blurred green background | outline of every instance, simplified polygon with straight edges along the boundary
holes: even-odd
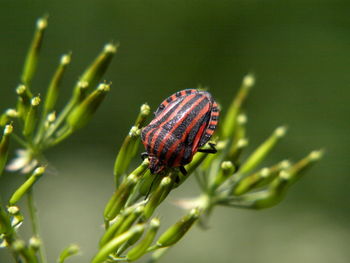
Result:
[[[349,152],[350,44],[350,2],[346,0],[288,0],[174,1],[147,0],[141,1],[101,0],[57,1],[31,0],[21,1],[0,0],[0,46],[2,53],[0,63],[0,110],[14,106],[16,97],[14,90],[19,81],[23,61],[31,39],[36,19],[47,12],[50,17],[37,75],[33,84],[33,91],[43,94],[62,53],[73,51],[73,60],[62,87],[61,104],[69,97],[72,87],[79,75],[109,40],[119,41],[121,46],[105,78],[113,82],[112,90],[93,120],[88,126],[46,154],[55,170],[44,177],[36,187],[44,240],[48,251],[50,262],[54,262],[60,250],[66,245],[73,242],[81,245],[82,253],[70,262],[87,262],[96,251],[97,239],[102,233],[102,216],[103,206],[113,191],[112,167],[117,150],[133,122],[141,103],[148,102],[154,111],[162,100],[173,92],[202,84],[209,87],[212,94],[226,108],[237,89],[244,74],[254,72],[258,80],[248,100],[248,121],[250,149],[254,148],[280,124],[287,124],[290,132],[268,159],[267,164],[286,158],[297,160],[313,149],[326,148],[326,154],[323,160],[309,171],[307,176],[292,188],[286,198],[279,206],[263,211],[251,211],[236,209],[220,208],[215,211],[206,231],[195,228],[163,258],[163,262],[318,262],[350,262]],[[1,196],[5,199],[23,180],[18,174],[6,174],[0,181]],[[198,195],[198,190],[193,178],[169,196],[169,200]],[[182,212],[169,202],[160,212],[164,227],[177,220]],[[7,251],[0,249],[0,262],[12,262]]]

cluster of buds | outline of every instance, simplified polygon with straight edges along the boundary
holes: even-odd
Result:
[[[0,126],[4,127],[10,125],[14,122],[19,123],[18,127],[23,127],[21,133],[13,134],[14,139],[18,141],[25,149],[25,154],[23,151],[19,152],[19,156],[8,166],[10,170],[22,170],[23,173],[27,173],[34,169],[40,160],[40,157],[46,149],[55,145],[65,139],[78,129],[82,127],[90,120],[110,89],[110,84],[104,83],[99,84],[111,61],[117,50],[117,45],[112,43],[106,44],[102,51],[86,70],[82,74],[74,88],[71,97],[64,108],[60,111],[56,108],[61,84],[67,68],[71,61],[71,52],[62,56],[50,82],[44,100],[38,95],[33,95],[31,84],[35,73],[38,62],[44,34],[47,24],[47,17],[43,17],[38,20],[35,33],[25,61],[21,81],[16,90],[18,97],[17,107],[8,109],[0,116]]]
[[[216,205],[257,209],[267,208],[277,204],[282,200],[288,188],[300,178],[305,170],[322,157],[323,151],[314,151],[294,164],[287,160],[283,160],[273,165],[261,168],[261,164],[277,143],[286,134],[286,127],[282,126],[275,129],[272,134],[251,153],[246,158],[242,159],[242,153],[248,144],[248,140],[245,125],[248,117],[243,113],[244,103],[251,88],[255,82],[254,76],[250,74],[244,77],[242,85],[219,126],[219,131],[211,143],[216,143],[217,154],[211,155],[201,152],[196,153],[191,163],[185,166],[187,173],[186,177],[176,168],[169,169],[163,174],[154,175],[150,173],[148,158],[129,174],[128,170],[132,159],[137,157],[140,133],[145,119],[150,113],[150,107],[146,104],[142,105],[136,121],[124,141],[116,159],[114,171],[116,189],[106,206],[104,212],[105,227],[106,231],[100,240],[100,248],[92,261],[94,263],[124,261],[133,261],[149,252],[153,252],[152,257],[155,260],[169,248],[182,238],[192,225],[204,216],[208,216]],[[177,201],[177,204],[188,211],[185,215],[156,238],[156,233],[160,224],[159,218],[154,216],[156,210],[172,190],[182,184],[193,173],[202,191],[201,195],[196,198]],[[211,145],[207,144],[203,147],[210,149]]]
[[[24,181],[13,193],[7,203],[8,210],[0,203],[0,243],[2,247],[9,247],[16,256],[16,262],[46,262],[41,240],[37,230],[32,192],[34,184],[41,178],[45,171],[46,163],[43,154],[47,149],[62,141],[89,122],[110,89],[110,84],[100,82],[118,48],[116,44],[108,43],[78,79],[77,83],[74,87],[71,96],[62,110],[57,109],[57,103],[63,79],[71,59],[71,52],[62,56],[49,84],[44,99],[38,94],[33,96],[32,82],[38,63],[44,35],[49,19],[45,16],[37,20],[35,33],[25,60],[20,82],[16,89],[17,97],[17,106],[7,109],[0,116],[0,128],[4,131],[0,133],[0,178],[6,168],[10,171],[19,171],[27,176]],[[17,229],[22,223],[23,217],[17,205],[27,195],[33,228],[33,236],[26,242],[20,238]],[[8,157],[10,136],[24,148],[17,151],[17,157],[8,163]],[[77,253],[78,247],[73,244],[63,251],[59,258],[58,262],[63,262],[67,258]]]

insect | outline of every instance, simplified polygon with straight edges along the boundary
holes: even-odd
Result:
[[[155,112],[155,116],[148,126],[143,128],[141,134],[142,142],[145,146],[146,152],[141,155],[144,158],[148,157],[150,162],[149,168],[152,174],[158,174],[170,167],[178,167],[183,174],[187,174],[184,165],[190,163],[195,153],[197,152],[217,153],[213,144],[209,144],[212,149],[200,149],[212,136],[218,123],[219,115],[218,106],[209,92],[193,89],[187,89],[175,93],[163,101]]]

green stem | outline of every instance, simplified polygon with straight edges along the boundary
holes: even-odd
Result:
[[[34,236],[40,240],[41,242],[38,252],[39,254],[39,262],[42,263],[47,263],[47,259],[45,251],[44,245],[40,236],[40,231],[38,219],[37,214],[37,210],[34,201],[33,193],[33,189],[29,189],[29,191],[27,193],[27,203],[30,216],[31,226],[32,224],[32,229]]]
[[[12,133],[11,136],[22,146],[26,148],[28,148],[28,145],[21,137],[14,133]]]
[[[78,100],[73,97],[70,101],[65,107],[59,115],[57,119],[48,130],[46,133],[44,140],[46,140],[50,138],[53,134],[56,131],[66,118],[75,105],[77,101]]]

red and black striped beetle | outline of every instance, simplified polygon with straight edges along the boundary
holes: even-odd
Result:
[[[218,123],[219,113],[218,106],[209,92],[193,89],[187,89],[175,93],[162,102],[156,111],[155,116],[148,126],[143,128],[141,134],[142,142],[145,146],[146,152],[142,154],[143,158],[148,157],[150,162],[149,168],[152,174],[158,174],[168,167],[178,167],[185,176],[186,172],[184,165],[190,163],[195,153],[200,152],[215,153],[216,149],[210,143],[211,149],[200,149],[211,137]]]

